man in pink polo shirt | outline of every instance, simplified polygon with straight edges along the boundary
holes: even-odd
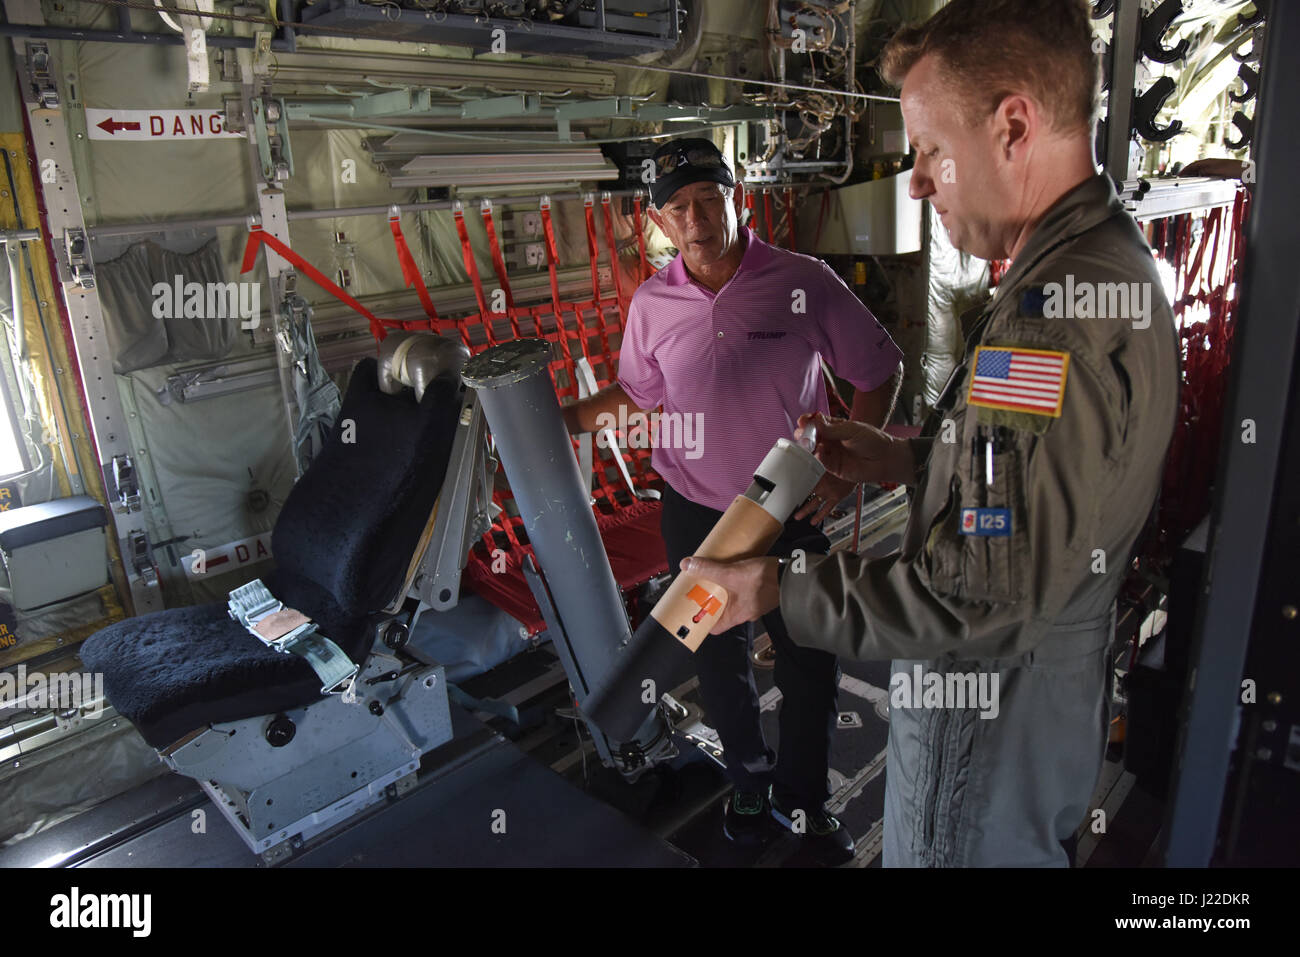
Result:
[[[733,499],[750,485],[755,468],[779,438],[793,436],[801,413],[829,410],[820,360],[855,387],[854,420],[884,425],[896,395],[901,352],[865,306],[824,262],[768,245],[738,223],[744,193],[714,143],[703,139],[678,139],[657,149],[650,216],[680,252],[671,264],[640,286],[632,300],[622,340],[617,384],[563,410],[570,432],[591,432],[610,420],[661,407],[673,431],[661,428],[651,462],[666,482],[661,525],[671,570],[695,550]],[[693,657],[707,718],[720,735],[734,791],[725,811],[724,831],[729,839],[749,843],[763,840],[769,818],[790,829],[801,818],[803,838],[817,859],[832,865],[853,857],[854,839],[825,809],[829,750],[837,715],[838,663],[832,654],[793,645],[778,612],[763,618],[775,652],[775,682],[782,694],[779,761],[764,741],[749,654],[748,627],[708,638]],[[789,523],[772,554],[825,553],[830,543],[817,526],[854,486],[829,472]]]

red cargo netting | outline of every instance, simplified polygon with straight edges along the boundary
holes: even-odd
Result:
[[[549,305],[522,306],[516,305],[489,204],[484,202],[482,216],[498,288],[485,290],[460,205],[452,211],[465,265],[479,312],[453,320],[440,318],[403,236],[398,215],[390,211],[389,221],[404,281],[416,290],[427,320],[380,319],[279,240],[253,225],[245,249],[244,271],[251,269],[261,244],[269,246],[314,282],[366,318],[377,341],[391,329],[439,332],[455,328],[472,353],[521,336],[545,338],[553,344],[552,379],[562,403],[579,397],[579,362],[585,360],[598,390],[616,381],[618,349],[632,292],[652,271],[645,259],[644,235],[638,235],[638,264],[626,274],[621,271],[615,243],[614,216],[608,195],[600,200],[614,299],[608,300],[600,285],[601,238],[595,222],[595,199],[588,197],[584,209],[592,288],[590,300],[562,301],[558,281],[558,255],[550,205],[544,198],[540,208],[551,297]],[[593,507],[616,580],[622,588],[632,588],[665,571],[668,564],[658,528],[659,503],[637,499],[627,486],[614,455],[620,455],[638,489],[659,489],[663,483],[650,467],[650,449],[593,449],[592,486]],[[493,497],[502,510],[493,527],[473,549],[464,578],[476,591],[520,620],[534,634],[546,628],[520,567],[531,550],[503,472],[498,472]],[[641,222],[640,196],[632,206],[632,229],[639,233]],[[619,442],[625,445],[628,436],[615,429]]]
[[[1152,222],[1147,231],[1156,257],[1173,268],[1174,280],[1173,310],[1182,346],[1182,383],[1177,422],[1167,461],[1159,515],[1160,540],[1153,547],[1175,548],[1209,511],[1212,484],[1217,468],[1228,369],[1240,295],[1240,274],[1246,251],[1245,221],[1249,208],[1249,192],[1240,188],[1233,207],[1217,207],[1205,214],[1184,214]]]

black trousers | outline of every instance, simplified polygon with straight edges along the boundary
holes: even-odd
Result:
[[[803,808],[810,813],[825,803],[830,744],[837,720],[838,663],[834,655],[824,651],[800,647],[791,640],[778,610],[762,617],[775,651],[774,680],[783,697],[779,714],[779,757],[767,746],[759,720],[759,703],[751,665],[751,632],[747,625],[705,639],[693,658],[708,723],[719,733],[732,783],[737,789],[765,791],[770,783],[775,797],[786,809]],[[693,554],[723,513],[697,504],[665,485],[661,524],[671,572],[676,573],[682,559]],[[830,542],[818,528],[805,520],[790,520],[770,554],[788,555],[798,547],[809,555],[827,553]]]

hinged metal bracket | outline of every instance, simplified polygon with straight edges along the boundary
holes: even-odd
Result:
[[[422,560],[414,589],[423,603],[441,612],[455,607],[458,601],[461,575],[473,543],[492,526],[491,480],[497,465],[488,455],[485,419],[473,391],[467,393],[453,444],[432,534]]]
[[[48,45],[42,42],[27,42],[26,52],[29,80],[41,109],[60,109],[60,97],[51,72],[51,63]]]
[[[95,282],[92,261],[88,242],[84,230],[80,228],[67,228],[64,235],[64,249],[67,274],[63,281],[72,282],[84,289],[95,289]]]
[[[253,123],[253,133],[256,144],[263,177],[267,183],[281,182],[290,178],[294,173],[288,125],[288,113],[282,100],[277,98],[253,96],[250,100]]]
[[[114,507],[125,513],[141,511],[141,501],[139,481],[131,455],[115,455],[111,461],[114,494],[118,504]]]
[[[158,586],[158,574],[151,544],[143,531],[134,531],[129,533],[128,539],[129,551],[128,560],[134,576],[150,588]]]

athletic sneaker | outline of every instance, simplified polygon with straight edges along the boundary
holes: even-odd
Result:
[[[756,844],[762,841],[770,810],[767,793],[760,791],[745,791],[736,789],[726,803],[723,831],[728,840],[741,844]]]
[[[855,855],[855,843],[853,838],[838,820],[820,807],[811,811],[805,810],[800,816],[799,829],[796,829],[795,820],[797,809],[783,809],[769,790],[769,802],[772,818],[784,828],[800,837],[801,842],[818,862],[828,866],[838,866],[852,860]]]

